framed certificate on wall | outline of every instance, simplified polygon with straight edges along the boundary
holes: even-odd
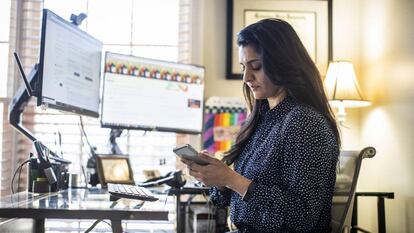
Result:
[[[228,0],[228,18],[226,68],[226,79],[242,79],[238,57],[238,47],[236,41],[238,32],[245,27],[260,20],[267,18],[278,18],[287,21],[294,28],[311,57],[322,75],[325,73],[329,62],[332,58],[332,4],[331,0],[259,0],[255,1],[245,0]]]

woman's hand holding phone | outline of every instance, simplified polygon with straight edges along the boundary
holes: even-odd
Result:
[[[191,161],[200,165],[207,165],[209,164],[208,161],[204,160],[200,157],[198,152],[190,145],[188,144],[184,144],[186,145],[179,146],[173,149],[174,153],[175,153],[182,159]]]
[[[206,164],[200,164],[194,159],[195,157],[193,153],[191,157],[190,156],[191,160],[184,157],[185,156],[180,156],[182,162],[188,166],[189,170],[189,174],[195,178],[199,181],[203,182],[207,186],[226,186],[230,183],[232,178],[236,173],[225,164],[221,161],[215,158],[211,157],[208,152],[208,151],[204,150],[199,153],[195,156]]]
[[[238,193],[242,196],[245,194],[249,186],[252,181],[244,177],[236,172],[221,161],[210,156],[207,151],[201,151],[199,155],[203,160],[207,160],[210,164],[203,166],[190,161],[182,161],[187,165],[189,169],[189,174],[195,178],[199,181],[203,182],[207,186],[226,187]]]

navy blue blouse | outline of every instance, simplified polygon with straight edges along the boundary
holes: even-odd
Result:
[[[257,128],[234,164],[235,171],[254,182],[254,188],[249,191],[249,198],[244,198],[237,193],[227,189],[220,191],[216,186],[209,191],[211,199],[216,205],[225,206],[231,205],[231,219],[241,232],[330,232],[330,226],[332,198],[336,176],[336,168],[339,152],[338,144],[335,136],[326,119],[318,112],[311,107],[298,103],[292,97],[287,97],[270,111],[268,104],[260,110],[261,116]]]

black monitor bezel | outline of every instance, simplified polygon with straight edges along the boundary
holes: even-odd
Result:
[[[43,9],[42,23],[41,36],[40,49],[39,64],[37,81],[36,85],[37,101],[37,106],[40,106],[44,104],[43,99],[45,98],[42,96],[43,82],[43,76],[44,62],[46,34],[47,26],[46,22],[49,14],[53,15],[61,21],[72,27],[77,28],[77,26],[65,20],[61,17],[53,12],[47,9]],[[56,104],[46,103],[47,107],[58,110],[86,116],[94,117],[95,118],[99,118],[100,114],[100,110],[94,111],[56,101]],[[101,66],[99,72],[99,80],[101,83]],[[82,30],[78,30],[88,36],[93,37],[88,34]],[[99,88],[101,85],[99,83]],[[96,38],[93,39],[97,40]],[[101,59],[102,62],[102,56]]]
[[[166,64],[171,64],[186,65],[201,68],[204,70],[204,74],[203,95],[202,99],[203,103],[202,116],[202,122],[204,122],[204,114],[205,100],[204,102],[205,94],[205,67],[200,65],[175,62],[168,61],[156,59],[141,57],[133,55],[129,55],[118,53],[106,51],[103,64],[104,64],[102,79],[102,91],[101,95],[100,116],[100,123],[102,128],[120,129],[135,130],[151,131],[166,132],[198,135],[202,133],[204,127],[202,123],[200,130],[192,130],[176,128],[163,127],[139,125],[124,125],[112,124],[103,122],[103,111],[104,103],[105,81],[105,66],[108,54],[111,54],[123,56],[130,56],[135,58],[144,59],[150,61],[168,63]]]

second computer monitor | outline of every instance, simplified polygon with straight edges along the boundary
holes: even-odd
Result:
[[[103,84],[103,94],[102,101],[101,122],[103,127],[151,130],[185,133],[201,133],[203,124],[204,73],[204,68],[199,66],[169,62],[107,52],[106,54]]]

